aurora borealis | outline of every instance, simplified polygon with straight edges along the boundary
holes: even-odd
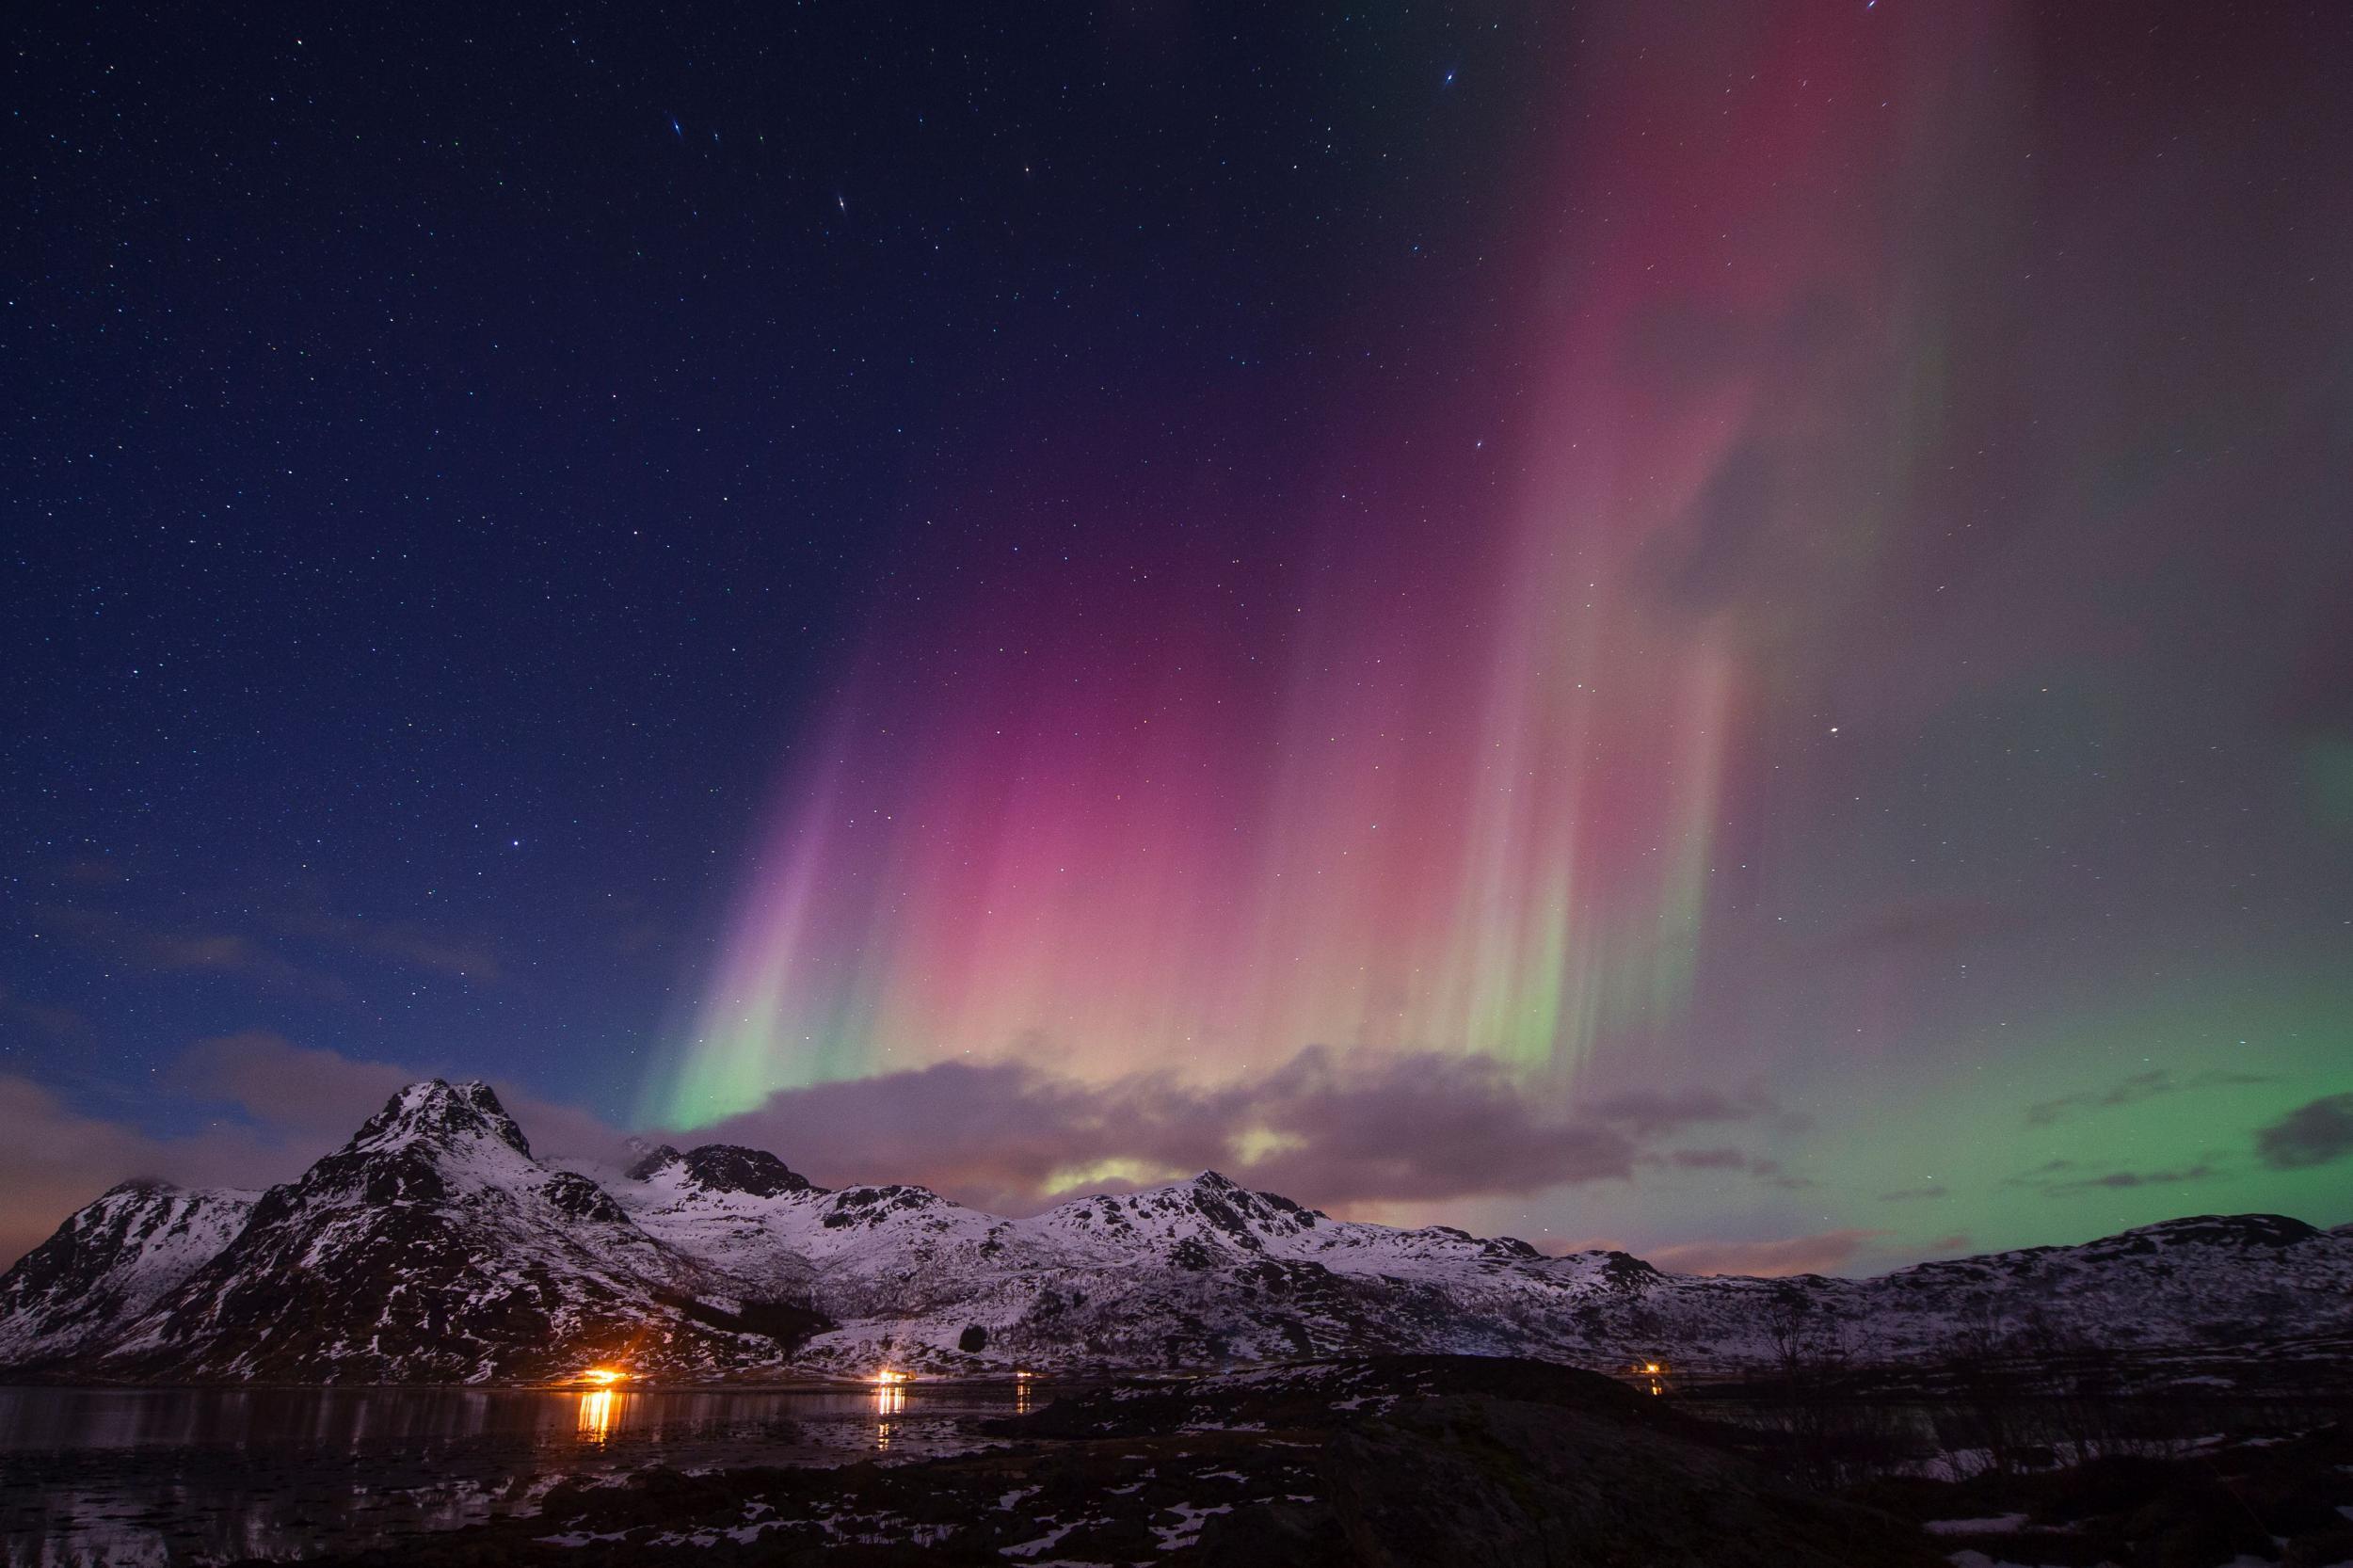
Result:
[[[104,1126],[125,1161],[258,1169],[306,1135],[227,1061],[489,1072],[599,1124],[763,1140],[823,1179],[920,1179],[1006,1206],[1210,1165],[1351,1213],[1636,1248],[1686,1266],[1871,1268],[1941,1252],[2071,1240],[2186,1211],[2270,1209],[2344,1222],[2353,1091],[2353,528],[2351,111],[2343,19],[2169,5],[2133,14],[1856,2],[1780,7],[1477,7],[1264,16],[1176,5],[1068,24],[928,16],[914,55],[867,19],[499,25],[456,90],[412,102],[375,78],[416,46],[351,23],[213,64],[254,97],[225,144],[245,173],[195,172],[168,132],[210,89],[161,42],[121,69],[123,138],[59,87],[35,104],[42,217],[14,233],[16,336],[48,390],[24,428],[7,780],[21,803],[0,1065],[27,1128]],[[107,74],[59,11],[30,56],[68,84]]]
[[[1874,152],[1855,135],[1904,73],[1887,40],[1849,36],[1785,79],[1798,41],[1767,29],[1733,46],[1777,80],[1692,134],[1651,136],[1690,113],[1686,65],[1646,66],[1635,37],[1551,88],[1580,112],[1497,151],[1524,170],[1487,256],[1468,269],[1494,296],[1494,348],[1461,354],[1449,377],[1497,389],[1474,419],[1436,396],[1399,398],[1381,427],[1326,433],[1303,494],[1271,506],[1241,486],[1222,506],[1305,513],[1278,534],[1294,562],[1178,542],[1161,571],[1106,584],[1080,566],[1008,588],[1005,564],[977,560],[940,624],[878,628],[867,669],[805,746],[665,1111],[688,1122],[751,1107],[771,1089],[938,1058],[1033,1050],[1087,1074],[1160,1062],[1229,1069],[1307,1042],[1492,1053],[1558,1093],[1600,1039],[1654,1033],[1684,1013],[1722,857],[1741,856],[1764,708],[1821,699],[1822,670],[1773,666],[1772,579],[1803,570],[1801,615],[1839,616],[1905,483],[1905,355],[1887,312],[1938,283],[1877,263],[1906,183],[1935,152]],[[1751,547],[1777,555],[1752,588],[1712,556]],[[1180,502],[1122,521],[1183,536],[1193,504]]]

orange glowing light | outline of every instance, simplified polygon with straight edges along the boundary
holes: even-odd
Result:
[[[631,1373],[623,1369],[605,1367],[596,1367],[585,1369],[581,1375],[585,1382],[606,1387],[627,1380]]]
[[[601,1444],[609,1438],[616,1423],[616,1396],[608,1389],[581,1394],[576,1428],[582,1440]]]
[[[1662,1364],[1651,1362],[1645,1365],[1644,1369],[1646,1373],[1654,1374],[1660,1373],[1663,1369]]]

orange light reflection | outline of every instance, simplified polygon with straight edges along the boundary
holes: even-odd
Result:
[[[609,1438],[616,1425],[617,1411],[617,1399],[613,1391],[607,1389],[581,1394],[578,1412],[577,1432],[581,1440],[601,1444]]]

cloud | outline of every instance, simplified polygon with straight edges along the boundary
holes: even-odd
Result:
[[[2261,1084],[2273,1080],[2267,1076],[2217,1068],[2201,1072],[2185,1080],[2177,1080],[2166,1069],[2154,1069],[2129,1076],[2104,1091],[2077,1093],[2029,1105],[2025,1120],[2032,1126],[2047,1126],[2084,1111],[2122,1107],[2165,1095],[2211,1088]]]
[[[252,1186],[284,1178],[300,1170],[304,1159],[267,1147],[248,1132],[211,1132],[177,1139],[153,1138],[123,1124],[78,1113],[47,1088],[17,1074],[0,1075],[0,1125],[8,1130],[0,1147],[0,1265],[11,1261],[45,1238],[62,1219],[116,1183],[136,1176],[161,1177],[193,1185]]]
[[[2342,1093],[2311,1100],[2256,1133],[2257,1154],[2265,1165],[2281,1170],[2300,1169],[2329,1163],[2353,1151],[2353,1093]]]
[[[1743,1173],[1764,1185],[1783,1190],[1801,1190],[1817,1185],[1811,1180],[1786,1174],[1779,1160],[1759,1157],[1736,1146],[1723,1145],[1668,1150],[1638,1156],[1637,1164],[1688,1171]]]
[[[20,998],[0,985],[0,1019],[18,1025],[52,1041],[84,1038],[89,1034],[92,1027],[87,1017],[71,1008],[37,1003]]]
[[[1754,1086],[1733,1095],[1718,1089],[1695,1086],[1670,1092],[1651,1090],[1630,1092],[1591,1103],[1586,1113],[1598,1120],[1613,1124],[1633,1135],[1643,1137],[1671,1135],[1703,1125],[1765,1120],[1785,1130],[1802,1130],[1806,1119],[1784,1111],[1771,1096]]]
[[[253,1031],[201,1041],[185,1052],[169,1072],[172,1084],[193,1099],[232,1107],[248,1124],[278,1141],[297,1143],[319,1153],[340,1144],[401,1087],[425,1077],[476,1077],[446,1066],[425,1067],[351,1059],[332,1050],[302,1047],[268,1032]],[[546,1099],[494,1078],[491,1086],[542,1157],[599,1159],[617,1157],[625,1147],[625,1132],[575,1107]]]
[[[291,962],[273,948],[238,932],[186,926],[148,925],[113,912],[72,906],[53,906],[38,912],[40,919],[92,951],[146,970],[168,973],[233,975],[264,986],[310,993],[333,1000],[347,1000],[349,988],[340,978]]]
[[[270,923],[282,933],[317,945],[388,960],[408,968],[435,971],[482,984],[495,984],[503,973],[496,954],[483,938],[454,934],[412,921],[362,920],[312,910],[272,916]]]
[[[1887,907],[1841,933],[1831,945],[1833,952],[1872,957],[1917,951],[1941,957],[1953,950],[1977,947],[2029,929],[2033,921],[2021,910],[1981,900],[1955,899],[1903,903]]]
[[[1690,1242],[1653,1249],[1645,1259],[1662,1270],[1703,1274],[1741,1274],[1770,1277],[1804,1273],[1833,1273],[1847,1268],[1866,1244],[1892,1232],[1875,1229],[1848,1228],[1803,1236],[1766,1240],[1725,1240]]]
[[[1082,1185],[1117,1186],[1208,1168],[1322,1208],[1529,1193],[1567,1184],[1630,1178],[1656,1141],[1697,1125],[1769,1116],[1769,1100],[1701,1092],[1621,1097],[1566,1116],[1541,1110],[1504,1065],[1485,1056],[1337,1054],[1312,1047],[1260,1078],[1205,1086],[1147,1073],[1097,1083],[1052,1076],[1030,1064],[945,1063],[920,1070],[776,1092],[758,1109],[671,1140],[745,1143],[770,1148],[820,1181],[913,1180],[983,1208],[1024,1212]]]
[[[1449,1198],[1480,1193],[1526,1193],[1556,1185],[1630,1176],[1635,1144],[1618,1128],[1573,1120],[1557,1120],[1533,1110],[1517,1081],[1494,1059],[1417,1054],[1388,1058],[1338,1058],[1311,1048],[1259,1083],[1229,1086],[1216,1096],[1220,1126],[1252,1119],[1297,1141],[1250,1166],[1249,1175],[1313,1192],[1329,1202]]]
[[[264,913],[255,918],[268,931],[266,939],[224,923],[186,924],[139,919],[116,910],[76,904],[50,906],[38,912],[42,920],[90,950],[157,973],[233,976],[265,987],[296,991],[336,1001],[349,1001],[353,989],[337,967],[354,956],[392,964],[404,969],[438,972],[480,984],[495,984],[503,975],[497,955],[485,939],[409,921],[361,920],[308,908]]]
[[[234,1107],[253,1123],[282,1134],[308,1135],[339,1143],[396,1091],[418,1076],[401,1065],[349,1059],[330,1050],[301,1048],[269,1032],[252,1031],[197,1042],[168,1071],[170,1086],[194,1099]]]
[[[2120,1170],[2075,1181],[2057,1183],[2046,1188],[2045,1192],[2052,1195],[2080,1190],[2116,1190],[2155,1185],[2167,1185],[2205,1179],[2217,1174],[2213,1166],[2202,1162],[2191,1166],[2176,1169],[2141,1172]]]
[[[1747,1170],[1752,1163],[1746,1151],[1731,1147],[1671,1150],[1661,1158],[1668,1163],[1682,1169],[1707,1170]]]
[[[2208,1179],[2221,1174],[2217,1167],[2204,1160],[2189,1166],[2151,1171],[2116,1170],[2093,1175],[2075,1175],[2086,1168],[2070,1159],[2055,1159],[2018,1176],[2005,1179],[2004,1185],[2037,1191],[2047,1196],[2058,1196],[2079,1192],[2126,1190],[2149,1186],[2169,1185]]]
[[[2029,1105],[2025,1116],[2028,1125],[2048,1125],[2084,1109],[2121,1107],[2173,1091],[2174,1086],[2169,1072],[2159,1069],[2132,1075],[2103,1092],[2081,1092]]]
[[[1753,1159],[1749,1166],[1749,1173],[1767,1185],[1785,1190],[1806,1190],[1819,1185],[1815,1180],[1787,1173],[1780,1161],[1769,1159]]]

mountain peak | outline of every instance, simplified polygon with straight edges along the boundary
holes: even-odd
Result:
[[[176,1184],[163,1178],[149,1176],[135,1176],[120,1182],[100,1195],[99,1203],[112,1198],[135,1196],[143,1198],[179,1191]]]
[[[476,1080],[453,1084],[440,1078],[413,1082],[396,1093],[354,1136],[347,1147],[355,1152],[381,1149],[423,1139],[443,1142],[470,1138],[497,1140],[529,1159],[531,1152],[526,1137],[487,1083]]]
[[[813,1191],[813,1184],[789,1168],[778,1157],[765,1150],[731,1144],[708,1144],[696,1147],[682,1158],[688,1177],[702,1188],[714,1191],[742,1192],[756,1196],[770,1197],[791,1192]]]
[[[633,1136],[626,1140],[627,1150],[637,1157],[624,1169],[623,1175],[632,1181],[645,1181],[660,1172],[679,1162],[684,1158],[678,1149],[666,1144],[651,1144]]]

